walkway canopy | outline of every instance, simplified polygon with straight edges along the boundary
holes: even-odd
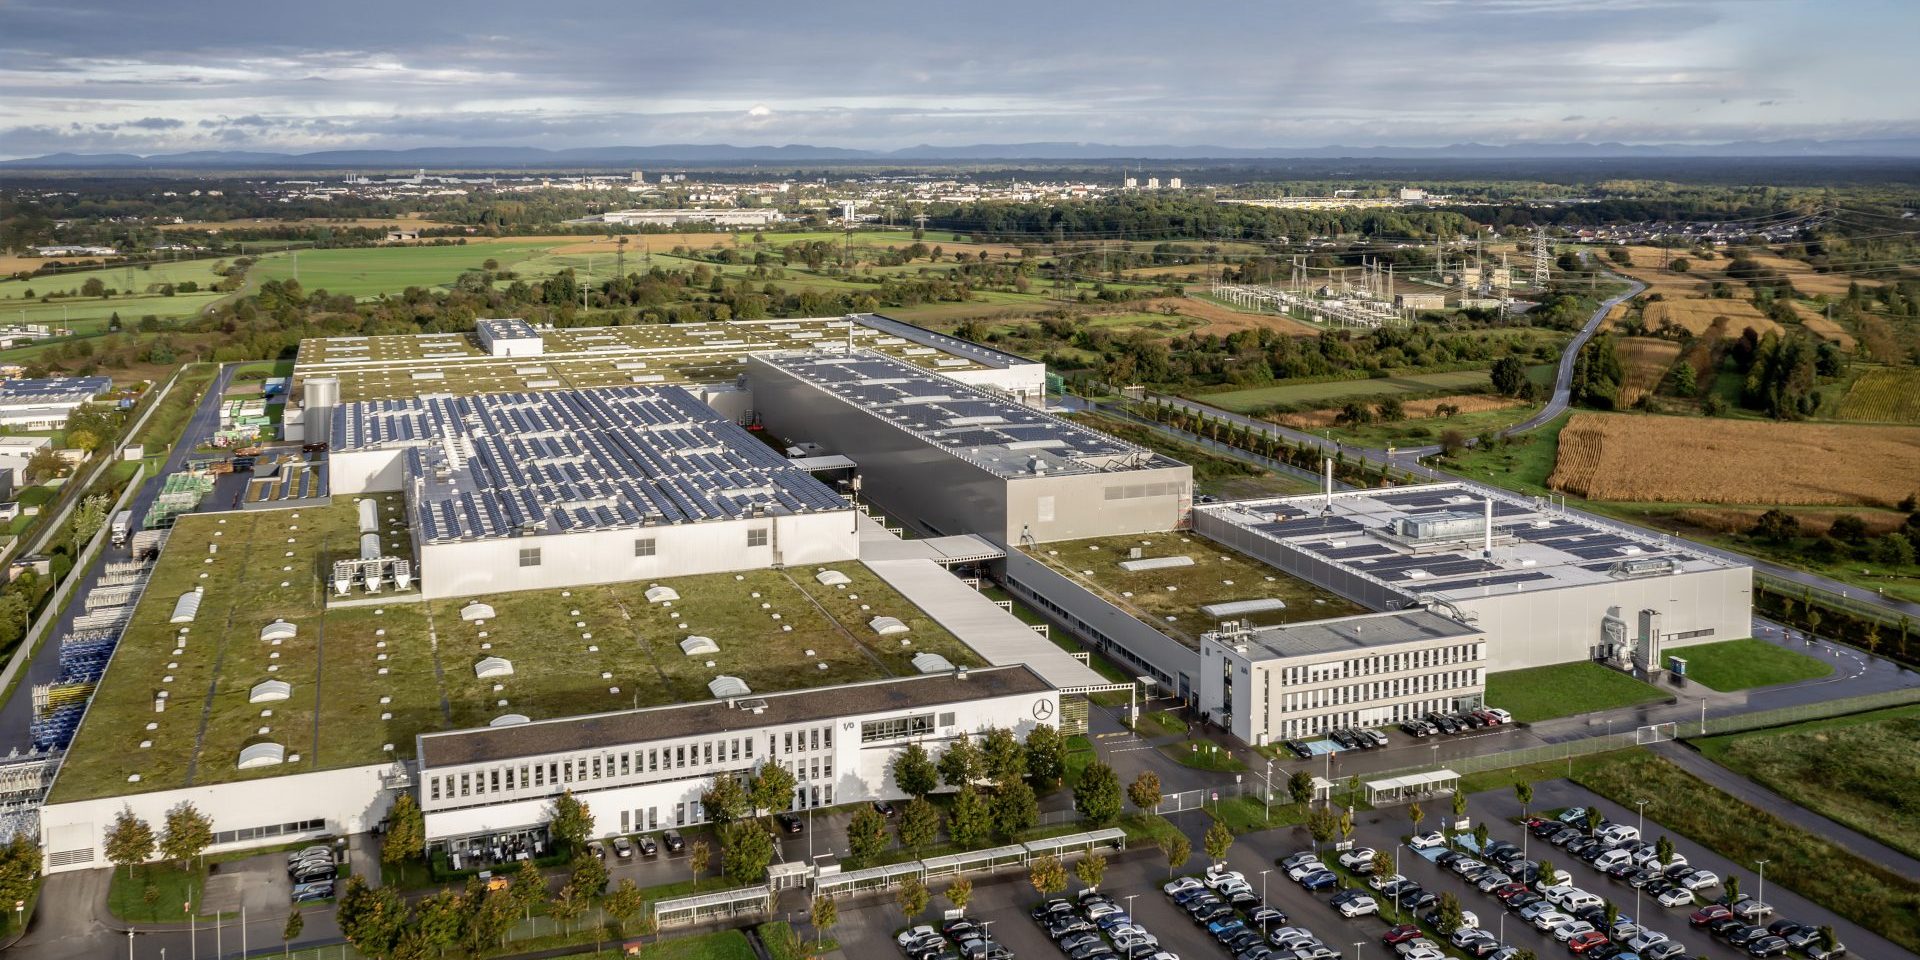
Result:
[[[730,917],[745,913],[766,913],[770,908],[772,893],[767,885],[717,891],[676,899],[659,901],[654,906],[654,913],[661,927],[693,923],[713,918]]]
[[[1376,806],[1408,802],[1436,795],[1450,795],[1459,789],[1459,774],[1449,769],[1441,769],[1429,772],[1402,775],[1364,783],[1369,803]]]

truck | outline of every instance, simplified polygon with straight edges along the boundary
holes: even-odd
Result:
[[[115,546],[125,546],[132,532],[133,516],[131,510],[121,510],[113,517],[111,529],[112,539]]]

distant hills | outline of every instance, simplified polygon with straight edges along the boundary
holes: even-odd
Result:
[[[791,144],[783,145],[676,144],[590,147],[554,150],[507,146],[431,147],[397,150],[369,149],[290,153],[251,151],[200,151],[152,155],[63,153],[1,161],[0,168],[89,170],[180,169],[410,169],[415,168],[512,169],[645,168],[648,164],[855,163],[923,164],[944,161],[1179,161],[1392,159],[1447,160],[1726,158],[1831,158],[1854,157],[1920,158],[1920,137],[1862,140],[1752,140],[1713,144],[1533,143],[1498,145],[1465,143],[1436,147],[1353,146],[1242,148],[1207,145],[1122,145],[1076,142],[1039,142],[935,146],[924,144],[887,151]]]

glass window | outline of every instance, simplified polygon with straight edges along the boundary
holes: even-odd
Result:
[[[656,555],[657,547],[656,538],[649,537],[636,539],[634,543],[634,557],[652,557]]]
[[[519,549],[519,566],[523,568],[530,567],[538,567],[541,563],[541,547],[529,547]]]
[[[769,531],[765,528],[758,528],[747,531],[747,547],[763,547],[769,545]]]
[[[914,716],[862,722],[861,738],[863,743],[904,738],[932,733],[934,729],[934,714],[923,714]]]

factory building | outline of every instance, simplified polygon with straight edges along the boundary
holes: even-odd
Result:
[[[717,775],[746,776],[762,763],[778,763],[794,773],[797,781],[790,810],[905,797],[891,777],[892,760],[908,744],[919,743],[937,757],[947,744],[1001,726],[1023,738],[1038,723],[1057,721],[1061,699],[1056,689],[1024,666],[994,667],[602,714],[426,734],[418,738],[420,801],[425,814],[427,841],[456,855],[523,838],[540,843],[554,797],[568,790],[587,804],[595,820],[594,837],[685,827],[709,821],[700,799]]]
[[[595,390],[449,396],[345,404],[335,410],[330,473],[335,495],[396,490],[405,492],[422,591],[427,598],[578,585],[856,559],[859,545],[848,502],[679,387],[618,387]]]
[[[77,376],[79,377],[19,378],[0,381],[0,427],[33,430],[55,429],[65,424],[72,411],[112,389],[112,379],[106,376]]]
[[[877,353],[861,351],[850,354],[810,353],[755,354],[749,358],[747,379],[756,411],[771,434],[795,442],[810,442],[853,461],[863,484],[863,496],[934,534],[976,533],[1002,544],[1027,544],[1125,533],[1165,531],[1184,524],[1192,503],[1191,467],[989,392]]]

